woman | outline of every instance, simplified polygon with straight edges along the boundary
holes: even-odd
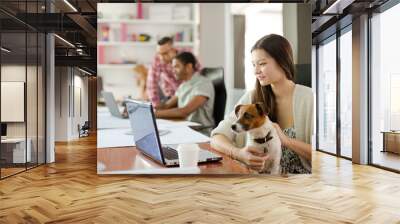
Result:
[[[147,69],[143,64],[138,64],[140,65],[135,66],[134,71],[138,76],[136,82],[136,86],[138,89],[138,94],[136,98],[140,100],[144,100],[147,101],[148,99],[148,97],[146,91],[146,83],[148,74],[148,70]]]
[[[258,102],[262,102],[265,108],[271,121],[273,122],[282,143],[282,154],[281,165],[284,173],[311,173],[311,139],[313,124],[313,94],[310,88],[300,85],[294,83],[294,67],[292,51],[290,44],[284,37],[274,34],[264,36],[264,37],[257,41],[251,50],[253,67],[257,79],[255,89],[247,93],[239,100],[238,104],[246,104]],[[231,131],[231,125],[236,120],[236,116],[233,111],[229,116],[224,119],[211,133],[211,144],[213,148],[232,157],[244,163],[250,168],[256,170],[261,170],[268,157],[259,153],[256,148],[245,145],[246,141],[246,134],[237,134]]]

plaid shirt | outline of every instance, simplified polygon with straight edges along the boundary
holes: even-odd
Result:
[[[147,79],[147,94],[152,104],[156,106],[160,104],[160,95],[159,90],[160,88],[164,96],[169,97],[174,96],[175,92],[181,83],[181,82],[176,79],[175,74],[172,63],[166,64],[162,62],[157,54],[155,57]],[[196,67],[196,71],[200,70],[201,66],[197,61]],[[181,52],[179,51],[176,53],[178,54]]]

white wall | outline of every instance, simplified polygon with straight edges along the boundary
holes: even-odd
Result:
[[[88,78],[82,76],[83,74],[79,70],[68,67],[56,67],[55,90],[55,141],[69,141],[78,138],[78,124],[83,125],[84,122],[88,120]],[[79,112],[81,108],[82,113]]]
[[[226,91],[227,89],[227,99],[226,112],[230,112],[233,106],[244,91],[234,89],[233,62],[234,62],[233,53],[233,28],[232,30],[233,22],[233,17],[230,11],[231,3],[202,3],[200,6],[200,44],[199,59],[204,67],[208,67],[223,66],[224,68]]]
[[[294,63],[297,64],[298,60],[298,53],[297,55],[298,47],[298,29],[297,22],[298,18],[297,11],[297,4],[283,4],[282,12],[283,16],[283,32],[284,36],[288,39],[292,46]]]
[[[136,87],[136,80],[138,76],[134,73],[133,69],[120,69],[116,70],[111,68],[112,69],[98,69],[98,76],[102,77],[103,89],[105,91],[112,92],[117,101],[123,100],[124,97],[130,96],[134,97],[138,95],[138,90]]]
[[[66,75],[68,71],[67,67],[56,67],[55,70],[55,127],[55,141],[68,141],[68,128],[67,119],[69,115],[68,112],[68,102],[69,98],[68,93],[69,77]]]
[[[221,3],[205,3],[200,5],[200,46],[199,59],[204,67],[211,67],[224,66],[225,62],[225,33],[223,32],[225,28],[225,4]]]
[[[8,137],[25,137],[25,126],[28,125],[28,138],[33,131],[36,135],[36,127],[37,117],[36,110],[37,106],[36,86],[37,82],[33,76],[37,77],[36,76],[36,67],[32,66],[8,65],[3,65],[1,69],[1,75],[2,73],[1,81],[4,82],[10,81],[11,82],[24,82],[27,87],[27,100],[27,122],[7,122],[8,124],[7,131]],[[28,83],[25,79],[26,73],[27,71]],[[0,110],[10,110],[10,108],[3,108]],[[22,108],[22,114],[24,109]]]
[[[78,124],[81,126],[83,125],[85,121],[88,121],[88,80],[87,76],[80,76],[83,74],[81,73],[76,74],[77,70],[75,70],[74,81],[73,85],[74,87],[74,92],[72,97],[75,101],[71,104],[74,105],[74,106],[72,110],[73,111],[72,116],[73,117],[72,122],[72,134],[73,138],[75,138],[79,137],[79,133],[77,128]]]

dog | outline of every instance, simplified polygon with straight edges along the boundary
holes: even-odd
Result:
[[[270,173],[274,175],[278,175],[281,174],[281,169],[280,162],[282,155],[281,142],[277,133],[272,123],[269,118],[264,111],[263,103],[254,103],[256,104],[237,105],[235,108],[235,112],[237,119],[232,125],[231,128],[235,133],[247,132],[249,142],[247,142],[247,146],[253,146],[259,148],[260,152],[268,154],[269,158],[265,163],[263,168],[259,173]]]

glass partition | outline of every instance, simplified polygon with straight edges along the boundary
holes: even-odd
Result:
[[[11,14],[6,14],[0,11],[0,40],[1,52],[0,61],[1,103],[0,107],[1,131],[2,135],[0,147],[0,179],[29,169],[45,162],[45,63],[46,57],[45,46],[46,42],[45,35],[39,31],[15,18],[26,15],[26,12],[31,13],[43,13],[43,9],[44,1],[21,1],[17,3],[9,1],[0,1],[0,7],[10,7],[15,9],[15,17]]]
[[[4,33],[1,34],[1,44],[2,48],[8,51],[2,50],[1,63],[1,121],[4,127],[1,143],[2,178],[22,171],[26,169],[26,162],[30,162],[31,154],[30,150],[26,150],[27,144],[26,105],[26,80],[27,70],[26,61],[27,57],[26,46],[26,32],[12,32]]]

